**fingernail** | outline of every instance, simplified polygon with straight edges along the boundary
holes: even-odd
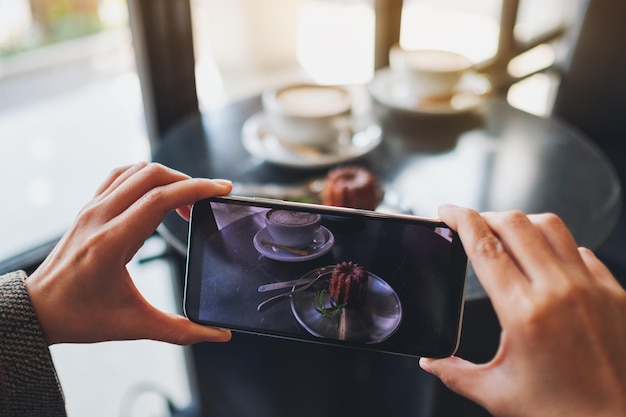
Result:
[[[220,340],[223,342],[227,342],[231,340],[232,336],[232,332],[229,330],[220,328],[216,328],[216,330],[219,330],[222,338]]]
[[[449,204],[445,203],[447,204],[443,204],[438,208],[441,209],[446,209],[450,210],[451,209],[455,209],[459,208],[459,206],[451,204]]]
[[[445,213],[449,213],[454,211],[458,209],[458,206],[450,204],[444,204],[438,207],[438,215],[442,217],[443,217]]]
[[[433,371],[430,363],[431,361],[427,358],[420,358],[419,360],[419,364],[421,368],[425,371],[429,373],[432,373]]]
[[[232,181],[224,179],[212,179],[212,183],[213,182],[219,185],[226,186],[230,186],[232,185]]]

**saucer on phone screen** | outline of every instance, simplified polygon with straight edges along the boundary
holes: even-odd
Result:
[[[272,241],[271,237],[267,229],[263,228],[256,233],[253,239],[253,243],[257,251],[268,258],[285,262],[301,262],[318,258],[324,255],[330,251],[334,244],[334,235],[326,228],[321,225],[316,232],[313,240],[310,245],[303,249],[307,254],[297,254],[268,244],[264,244],[263,241]]]
[[[382,142],[382,128],[375,122],[366,118],[358,119],[347,118],[345,126],[338,134],[337,147],[327,150],[319,150],[315,148],[306,146],[287,145],[268,129],[264,112],[260,112],[247,119],[242,128],[242,142],[245,149],[251,154],[264,159],[275,164],[295,168],[323,168],[356,159],[365,155],[372,151]]]

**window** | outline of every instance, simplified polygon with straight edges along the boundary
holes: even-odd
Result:
[[[0,156],[2,208],[0,219],[0,260],[60,236],[73,221],[78,211],[92,196],[96,188],[114,167],[149,159],[150,151],[145,125],[140,87],[136,69],[126,1],[120,0],[0,0]],[[181,406],[191,400],[182,347],[148,341],[78,345],[54,345],[51,350],[66,397],[69,415],[111,416],[131,406],[145,413],[162,414],[167,406],[155,391],[166,392]],[[172,292],[171,273],[164,260],[141,265],[135,260],[128,265],[138,288],[154,305],[167,311],[176,311],[180,304]],[[156,255],[163,250],[161,241],[150,239],[142,249],[141,258]]]
[[[71,223],[80,208],[92,195],[97,186],[115,166],[148,159],[149,151],[144,125],[140,90],[135,70],[131,36],[127,21],[126,2],[119,0],[0,0],[0,163],[4,179],[0,184],[0,192],[5,202],[0,220],[0,259],[60,235]]]
[[[231,99],[258,93],[265,86],[298,79],[306,79],[325,84],[356,84],[369,82],[374,74],[375,16],[376,0],[348,0],[340,1],[318,0],[272,0],[261,2],[246,0],[232,0],[226,5],[218,0],[192,0],[198,72],[198,93],[202,107],[208,109],[218,107]],[[404,0],[402,8],[400,42],[406,48],[443,48],[463,53],[479,64],[479,68],[490,73],[502,91],[509,91],[509,99],[514,105],[539,114],[545,114],[550,103],[549,95],[555,80],[545,73],[538,74],[554,63],[563,47],[558,41],[577,15],[581,1],[555,0],[547,4],[538,0]],[[527,50],[531,50],[517,59],[509,67],[509,60]]]
[[[1,183],[0,192],[15,201],[0,221],[5,238],[0,240],[0,258],[63,231],[110,167],[149,158],[149,144],[145,130],[141,95],[134,59],[125,0],[0,0],[0,162],[5,172],[12,172],[12,180]],[[197,91],[202,109],[215,109],[230,100],[256,94],[269,85],[304,79],[326,84],[357,84],[369,82],[374,74],[375,8],[383,0],[271,0],[260,2],[252,0],[191,0],[196,60]],[[554,63],[563,49],[557,41],[577,14],[581,1],[555,0],[547,4],[538,0],[404,0],[399,41],[406,48],[430,47],[456,50],[469,56],[491,74],[514,105],[539,114],[547,113],[555,78],[542,70]]]

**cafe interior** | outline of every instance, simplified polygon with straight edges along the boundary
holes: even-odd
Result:
[[[626,171],[626,123],[626,55],[622,53],[626,4],[620,0],[479,0],[228,0],[0,0],[0,164],[4,173],[0,191],[5,202],[0,220],[0,274],[15,270],[34,271],[47,256],[100,183],[114,167],[141,161],[154,161],[196,177],[230,179],[237,195],[323,203],[319,190],[333,170],[358,166],[373,176],[382,194],[374,210],[436,218],[439,205],[449,202],[481,211],[519,210],[529,213],[554,212],[562,218],[579,245],[593,249],[623,285],[626,279],[626,223],[622,194]],[[54,345],[50,349],[64,392],[68,416],[218,416],[251,417],[314,416],[405,417],[490,416],[484,408],[450,391],[437,379],[420,369],[416,358],[236,332],[231,343],[179,347],[151,341],[108,342],[89,345]],[[170,212],[128,266],[141,293],[158,308],[182,314],[188,224]],[[457,356],[476,362],[488,362],[497,350],[501,332],[493,307],[470,265],[466,276],[464,314]]]

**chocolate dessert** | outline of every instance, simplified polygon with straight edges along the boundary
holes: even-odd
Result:
[[[343,262],[336,265],[332,272],[329,291],[330,296],[336,304],[341,305],[345,304],[346,307],[356,307],[362,304],[366,297],[368,284],[369,275],[366,269],[360,265],[352,262]]]
[[[346,166],[333,169],[327,175],[322,193],[322,203],[328,205],[370,210],[374,210],[378,205],[380,198],[380,192],[375,177],[371,172],[364,168],[356,166]]]

